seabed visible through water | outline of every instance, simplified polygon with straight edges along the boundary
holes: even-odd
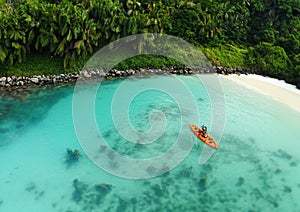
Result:
[[[14,98],[3,95],[0,99],[0,211],[296,211],[300,211],[299,197],[300,193],[300,141],[300,114],[286,106],[270,98],[241,87],[227,79],[222,79],[226,101],[226,120],[224,133],[219,148],[206,164],[199,165],[198,160],[204,144],[199,142],[181,164],[160,176],[149,179],[131,180],[112,175],[102,170],[92,163],[82,150],[75,133],[72,118],[73,86],[44,89],[33,89],[31,93]],[[180,115],[188,115],[189,110],[181,110],[176,106],[176,102],[165,93],[155,91],[146,91],[138,95],[129,108],[130,118],[134,127],[141,130],[148,129],[149,114],[154,110],[161,110],[168,120],[166,130],[157,141],[150,145],[141,145],[126,141],[114,127],[110,112],[110,105],[113,94],[122,81],[115,80],[102,83],[104,93],[99,92],[96,98],[96,108],[102,108],[95,112],[101,133],[112,149],[121,154],[136,158],[146,158],[160,154],[172,146],[176,140],[180,126]],[[201,114],[200,124],[212,121],[210,104],[206,91],[198,80],[192,76],[179,76],[193,93]],[[196,140],[191,134],[186,139]],[[73,155],[73,150],[78,150],[79,155]],[[154,168],[149,170],[149,172],[155,172]],[[153,80],[151,78],[138,80]]]

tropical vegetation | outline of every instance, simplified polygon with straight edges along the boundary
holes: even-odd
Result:
[[[59,71],[73,71],[80,68],[89,57],[97,50],[110,42],[128,35],[147,32],[156,33],[165,33],[177,36],[199,47],[214,64],[232,67],[241,67],[255,70],[261,74],[283,79],[300,87],[300,0],[161,0],[45,0],[12,0],[8,1],[0,0],[0,75],[17,72],[34,73],[36,68],[30,61],[43,62],[51,68],[51,64],[55,67],[60,64]],[[119,67],[130,67],[130,63],[137,61],[131,59]],[[154,62],[152,57],[151,60],[141,57],[137,60]],[[172,65],[175,61],[169,60]],[[143,61],[141,64],[149,65]],[[45,69],[45,64],[40,67]]]

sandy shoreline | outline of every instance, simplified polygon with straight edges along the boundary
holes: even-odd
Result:
[[[292,85],[288,84],[283,81],[267,77],[265,77],[257,75],[243,75],[237,76],[239,75],[223,75],[221,76],[225,78],[233,81],[242,85],[246,87],[254,90],[263,94],[268,95],[281,102],[289,106],[299,112],[300,112],[300,90],[296,89],[296,87]]]

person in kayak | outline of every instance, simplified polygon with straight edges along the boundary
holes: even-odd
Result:
[[[203,126],[202,124],[201,129],[199,129],[199,132],[202,137],[207,138],[208,137],[207,132],[207,128],[204,124]]]

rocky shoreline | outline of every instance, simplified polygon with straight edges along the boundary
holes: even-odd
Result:
[[[77,73],[72,73],[56,75],[44,76],[46,75],[35,75],[31,77],[25,76],[15,77],[17,76],[0,77],[0,90],[7,90],[20,89],[30,87],[34,87],[48,85],[56,85],[69,83],[78,81],[76,79],[90,80],[100,78],[112,79],[113,78],[119,78],[132,76],[137,77],[144,77],[156,75],[167,75],[169,74],[186,75],[204,73],[217,73],[226,75],[229,74],[242,74],[255,73],[252,71],[240,68],[229,68],[217,66],[210,69],[194,69],[186,67],[182,68],[174,67],[158,69],[139,69],[135,70],[131,69],[123,71],[124,70],[117,70],[113,69],[106,73],[102,70],[96,70],[90,71],[84,70]]]

